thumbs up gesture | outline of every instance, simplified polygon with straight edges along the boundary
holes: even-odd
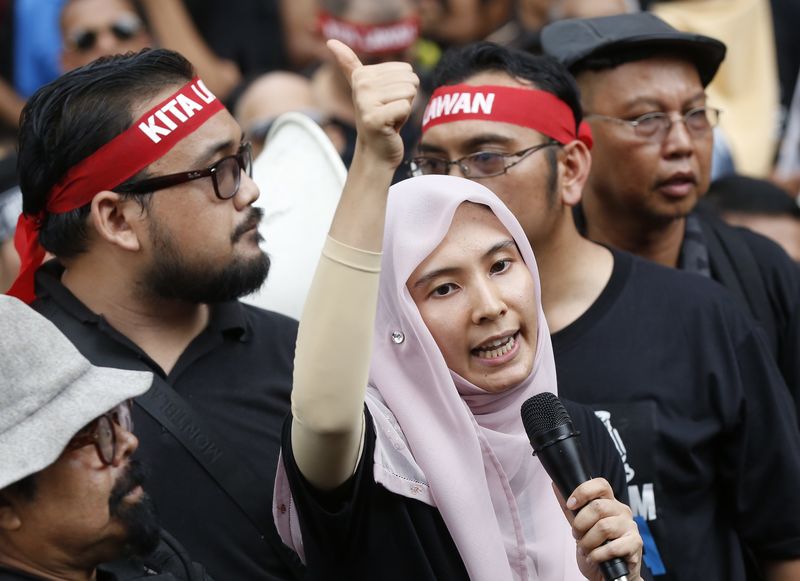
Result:
[[[346,45],[336,40],[329,40],[327,46],[334,55],[341,71],[350,83],[353,99],[358,137],[356,147],[356,154],[365,155],[376,162],[384,162],[393,168],[397,167],[403,159],[403,144],[398,132],[410,115],[413,100],[420,82],[409,63],[389,62],[366,66],[362,64],[355,53]]]

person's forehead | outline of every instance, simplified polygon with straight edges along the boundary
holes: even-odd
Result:
[[[475,138],[496,136],[498,142],[506,140],[511,144],[516,144],[522,141],[530,141],[541,137],[540,133],[532,129],[508,123],[474,119],[472,120],[462,120],[436,125],[426,130],[421,139],[421,144],[439,147],[445,149],[460,149]],[[521,87],[532,88],[531,84],[517,79],[502,71],[492,70],[478,72],[464,80],[462,84],[473,86],[491,85],[517,88]],[[493,140],[487,139],[487,144]]]
[[[442,241],[431,253],[423,263],[427,269],[443,267],[442,262],[451,263],[455,262],[472,261],[475,253],[482,255],[490,248],[499,243],[513,238],[496,215],[485,205],[468,202],[464,202],[459,206],[454,215],[449,229]]]
[[[136,14],[133,5],[125,0],[72,0],[64,7],[61,17],[62,30],[67,31],[77,28],[89,28],[106,25],[110,23],[123,14]]]
[[[659,56],[622,64],[610,69],[595,71],[585,71],[579,75],[578,81],[584,101],[594,102],[598,99],[611,103],[625,104],[648,98],[659,99],[666,97],[681,99],[688,99],[705,93],[696,66],[689,61],[679,57]]]
[[[484,120],[460,120],[433,126],[424,132],[420,143],[422,149],[429,148],[437,148],[450,152],[454,155],[464,155],[477,151],[485,145],[494,145],[505,146],[509,149],[513,150],[534,145],[544,138],[540,133],[532,129],[507,123]]]
[[[242,131],[239,125],[228,111],[223,108],[212,116],[194,131],[186,136],[161,158],[152,163],[149,167],[150,173],[166,173],[174,171],[197,169],[193,164],[209,147],[228,141],[236,148],[242,138]],[[179,89],[182,85],[170,85],[161,90],[153,96],[147,99],[143,99],[134,106],[132,111],[135,125],[142,115],[164,101]],[[191,166],[183,167],[188,163]]]

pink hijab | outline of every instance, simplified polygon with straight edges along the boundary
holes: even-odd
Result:
[[[467,201],[487,206],[512,235],[533,277],[538,300],[541,294],[537,267],[529,242],[515,217],[491,191],[474,182],[450,176],[423,176],[403,181],[391,188],[389,194],[372,360],[366,402],[375,423],[374,480],[394,493],[436,506],[447,526],[472,581],[570,581],[584,579],[578,570],[572,533],[552,491],[551,482],[531,448],[520,419],[520,407],[527,398],[544,391],[556,392],[556,371],[548,328],[539,299],[537,346],[532,373],[525,381],[501,394],[489,394],[449,370],[406,287],[410,274],[442,241],[460,204]],[[278,531],[284,542],[304,558],[302,537],[283,465],[279,461],[273,508]]]
[[[437,506],[473,581],[498,581],[532,579],[552,581],[582,579],[575,558],[575,545],[570,528],[557,503],[548,476],[533,454],[520,417],[520,405],[534,394],[545,391],[556,393],[556,373],[551,342],[540,299],[538,303],[538,339],[532,374],[518,386],[500,394],[487,393],[449,370],[406,287],[410,274],[442,241],[460,204],[467,201],[487,206],[512,235],[534,280],[538,300],[541,295],[538,271],[530,244],[515,217],[495,195],[479,183],[450,176],[425,176],[402,181],[390,189],[384,240],[381,278],[367,402],[376,425],[375,479],[394,492]]]

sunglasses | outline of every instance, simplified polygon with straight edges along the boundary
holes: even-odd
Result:
[[[66,450],[77,449],[91,444],[95,446],[98,456],[104,465],[111,465],[117,453],[117,442],[116,431],[113,424],[118,424],[124,431],[133,432],[133,421],[131,412],[132,400],[128,400],[95,419],[75,434],[66,447]]]
[[[69,38],[69,45],[79,52],[87,52],[91,50],[96,46],[100,33],[104,30],[108,30],[117,40],[122,42],[129,40],[139,34],[143,27],[143,23],[138,17],[133,14],[126,14],[121,16],[114,22],[105,28],[95,29],[86,29],[78,30],[71,34]]]

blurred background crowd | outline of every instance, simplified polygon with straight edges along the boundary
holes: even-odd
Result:
[[[18,260],[11,241],[22,201],[16,185],[16,130],[25,98],[60,74],[105,55],[158,46],[177,50],[189,58],[209,88],[228,105],[259,153],[274,118],[287,111],[301,111],[319,124],[348,166],[355,141],[354,118],[348,84],[331,62],[324,44],[327,37],[347,39],[365,63],[402,59],[413,64],[423,82],[423,98],[418,98],[418,116],[426,100],[425,83],[445,48],[484,39],[540,53],[539,32],[544,25],[557,19],[598,16],[645,10],[652,11],[677,28],[721,39],[729,47],[726,59],[708,90],[709,102],[723,111],[716,134],[710,201],[727,220],[754,229],[778,241],[794,259],[800,261],[800,86],[797,81],[800,67],[800,37],[793,33],[800,20],[800,3],[795,0],[682,0],[678,1],[618,0],[239,0],[230,3],[211,0],[0,0],[0,291],[6,290],[15,276]],[[418,138],[419,121],[405,124],[407,150],[409,157]]]

